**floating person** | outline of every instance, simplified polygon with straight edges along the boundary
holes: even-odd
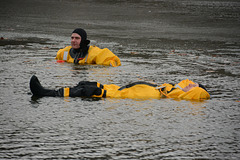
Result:
[[[95,64],[111,66],[116,67],[121,65],[121,62],[119,58],[107,48],[101,49],[98,47],[89,45],[90,41],[91,40],[87,40],[87,34],[85,30],[80,28],[77,28],[72,32],[71,37],[71,45],[59,50],[57,53],[56,58],[57,62],[66,62],[78,64]]]
[[[121,87],[117,85],[113,84],[107,84],[103,85],[97,82],[83,81],[79,82],[77,86],[71,87],[64,87],[57,90],[53,90],[44,88],[39,81],[37,77],[33,75],[30,80],[30,90],[34,96],[42,97],[46,96],[57,97],[99,97],[120,98],[143,99],[158,99],[167,97],[168,98],[173,98],[193,100],[209,99],[210,95],[202,84],[195,83],[188,79],[182,81],[177,84],[171,84],[165,83],[160,86],[151,83],[145,82],[137,82]]]

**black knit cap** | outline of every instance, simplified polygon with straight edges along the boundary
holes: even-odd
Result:
[[[76,33],[81,36],[81,40],[83,41],[87,40],[87,34],[85,30],[80,28],[75,29],[72,33]]]

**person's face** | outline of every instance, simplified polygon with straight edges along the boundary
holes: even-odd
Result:
[[[80,48],[81,38],[81,36],[80,35],[76,33],[72,33],[71,38],[71,45],[73,49],[77,49]]]
[[[187,92],[194,87],[199,87],[199,84],[196,83],[192,84],[190,83],[189,85],[182,89],[184,92]]]

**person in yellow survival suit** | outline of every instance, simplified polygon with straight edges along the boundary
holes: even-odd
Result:
[[[79,82],[75,87],[66,87],[55,90],[46,89],[42,86],[37,77],[33,75],[30,80],[30,89],[34,96],[38,96],[43,97],[43,96],[62,97],[99,97],[122,98],[145,99],[153,98],[157,99],[165,97],[170,98],[176,98],[193,100],[208,99],[210,98],[210,94],[207,91],[203,85],[199,84],[187,79],[182,81],[177,84],[171,84],[165,83],[160,86],[151,83],[145,82],[137,82],[121,87],[117,85],[113,84],[107,84],[103,85],[97,82],[83,81]]]
[[[71,45],[59,50],[57,53],[56,58],[57,62],[66,62],[78,64],[93,64],[106,65],[115,67],[121,65],[120,59],[113,53],[108,49],[107,48],[101,49],[99,47],[95,46],[91,46],[89,45],[90,41],[88,40],[87,39],[87,34],[85,30],[80,28],[76,28],[72,33],[71,38]]]

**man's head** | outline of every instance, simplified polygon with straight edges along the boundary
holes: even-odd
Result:
[[[75,29],[72,33],[71,38],[71,45],[73,49],[78,49],[84,45],[88,45],[89,43],[89,41],[87,39],[87,34],[85,30],[80,28]]]

